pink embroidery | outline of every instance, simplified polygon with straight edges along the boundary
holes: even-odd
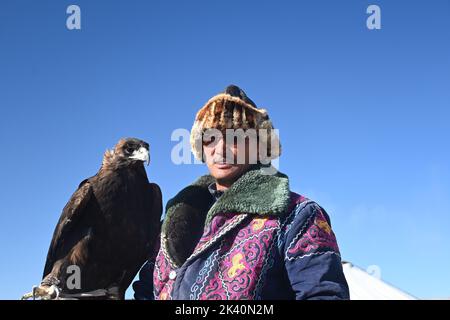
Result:
[[[307,224],[304,228],[293,246],[291,245],[287,251],[289,260],[302,258],[307,255],[328,252],[334,252],[339,254],[339,250],[335,236],[325,216],[319,208],[316,214],[311,217],[306,223]]]
[[[216,215],[205,228],[202,236],[194,251],[194,260],[196,254],[215,242],[220,234],[225,234],[220,247],[216,252],[212,264],[205,277],[201,278],[195,287],[200,291],[195,292],[195,298],[212,300],[237,299],[254,299],[257,294],[258,288],[263,277],[273,248],[276,243],[277,235],[280,230],[280,222],[278,217],[272,216],[256,216],[251,219],[243,219],[243,214],[228,213]],[[154,274],[154,285],[156,297],[160,299],[171,299],[174,281],[168,277],[172,268],[161,248],[156,259]],[[326,225],[318,219],[316,231],[309,227],[307,236],[311,239],[322,239],[321,230],[327,230]],[[307,199],[299,195],[292,193],[291,204],[288,212],[292,211],[296,207],[294,206]],[[310,242],[307,250],[311,250],[316,242]],[[332,245],[332,240],[328,242],[324,241],[319,243]],[[301,237],[302,242],[305,237]]]
[[[201,300],[226,300],[227,298],[226,294],[225,293],[221,287],[220,280],[218,277],[213,277],[208,281],[208,285],[205,288],[203,293],[202,294],[199,298]]]
[[[218,269],[212,276],[204,290],[199,297],[201,299],[229,299],[233,300],[242,299],[253,299],[255,294],[255,288],[261,275],[261,271],[269,253],[268,250],[279,228],[278,223],[278,219],[274,217],[267,217],[264,221],[264,227],[259,229],[259,233],[254,231],[255,222],[259,228],[261,217],[257,217],[250,221],[242,228],[232,234],[227,235],[226,244],[223,245],[218,260]]]
[[[153,276],[154,289],[157,300],[158,299],[164,300],[171,299],[171,290],[174,281],[169,278],[169,275],[172,269],[168,261],[163,254],[162,250],[160,250],[156,258],[155,262],[155,266]]]
[[[194,252],[198,252],[207,244],[214,239],[215,236],[224,228],[234,221],[234,220],[239,218],[239,215],[232,213],[228,213],[224,214],[219,214],[215,216],[209,224],[205,227],[204,232],[195,249]]]

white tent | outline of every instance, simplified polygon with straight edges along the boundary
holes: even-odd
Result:
[[[348,283],[350,291],[350,299],[353,300],[416,300],[418,299],[392,286],[372,275],[348,262],[342,262],[344,273]]]

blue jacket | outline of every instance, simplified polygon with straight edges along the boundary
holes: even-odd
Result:
[[[338,245],[328,216],[324,209],[314,202],[289,190],[288,177],[282,174],[264,175],[259,168],[246,173],[216,200],[207,188],[214,182],[211,176],[203,176],[198,181],[184,189],[167,204],[166,215],[162,228],[160,245],[139,273],[139,280],[133,284],[136,299],[181,299],[185,300],[234,299],[349,299],[348,287],[343,273]]]

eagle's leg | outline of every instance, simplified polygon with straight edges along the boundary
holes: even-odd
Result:
[[[56,285],[46,286],[40,285],[39,287],[35,286],[33,286],[32,292],[26,294],[22,296],[21,300],[26,300],[31,298],[34,300],[39,297],[41,300],[45,300],[58,299],[60,294],[60,290],[59,289]]]

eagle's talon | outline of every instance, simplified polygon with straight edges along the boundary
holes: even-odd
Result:
[[[21,300],[28,300],[29,298],[33,298],[33,292],[31,292],[24,294],[21,298]]]
[[[36,300],[36,291],[38,287],[35,285],[32,287],[32,296],[33,300]]]
[[[60,295],[60,291],[59,289],[56,285],[52,285],[51,287],[52,291],[53,289],[52,296],[54,292],[56,294],[54,298],[52,299],[58,299]]]
[[[32,291],[23,295],[20,300],[27,300],[31,298],[35,301],[38,297],[42,300],[47,300],[58,299],[60,295],[60,289],[55,285],[53,285],[49,287],[45,286],[33,286]]]

